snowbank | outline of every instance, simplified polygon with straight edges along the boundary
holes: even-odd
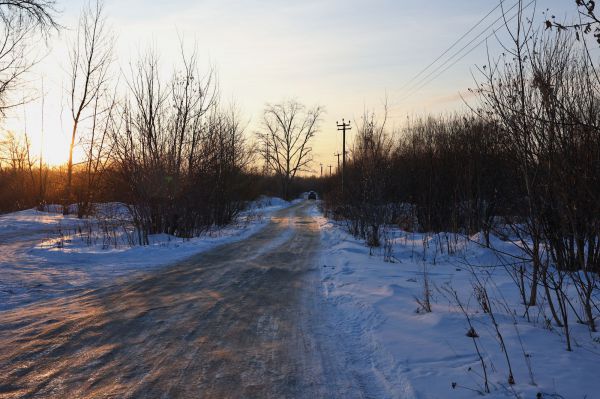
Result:
[[[391,398],[477,398],[484,389],[483,371],[472,340],[466,335],[470,325],[450,293],[456,291],[478,335],[477,341],[486,365],[491,393],[484,396],[492,398],[535,398],[539,392],[542,398],[593,398],[600,392],[597,365],[600,360],[600,339],[590,335],[586,326],[573,324],[572,331],[578,346],[571,353],[565,350],[564,338],[558,328],[548,330],[541,309],[530,309],[530,321],[525,320],[517,288],[503,267],[495,267],[499,260],[493,252],[467,239],[452,241],[452,236],[430,236],[391,230],[394,263],[384,263],[382,250],[378,249],[371,257],[369,248],[348,234],[337,224],[323,217],[315,208],[314,215],[320,225],[323,244],[320,270],[323,290],[331,317],[336,321],[341,338],[353,335],[352,340],[363,344],[361,362],[349,365],[359,371],[366,368],[373,369]],[[515,385],[508,385],[508,366],[489,315],[483,312],[473,294],[474,273],[486,282],[514,375]],[[432,292],[432,312],[425,313],[415,298],[423,299],[425,275]],[[495,238],[492,243],[505,251],[515,251],[515,246]],[[440,252],[450,241],[452,253]]]
[[[292,204],[277,198],[262,198],[255,203],[251,203],[245,211],[240,214],[236,222],[224,228],[212,229],[200,237],[185,240],[164,234],[151,236],[149,246],[132,246],[127,244],[126,234],[120,230],[115,230],[116,239],[106,242],[105,235],[99,231],[105,223],[126,221],[124,206],[105,204],[99,208],[98,218],[80,220],[73,216],[29,210],[0,216],[0,310],[17,307],[41,299],[60,296],[75,290],[85,289],[135,273],[170,264],[224,244],[242,240],[257,232],[269,222],[272,213]],[[127,229],[128,224],[124,224],[118,228]]]
[[[64,216],[59,213],[44,212],[32,209],[1,215],[0,216],[0,235],[12,235],[28,231],[38,231],[56,227],[60,224],[75,226],[80,222],[75,216]]]

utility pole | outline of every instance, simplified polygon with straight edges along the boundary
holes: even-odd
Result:
[[[266,142],[265,145],[266,146],[264,158],[265,158],[265,162],[263,166],[263,174],[268,176],[271,171],[270,168],[270,164],[271,160],[270,159],[270,149],[269,142]]]
[[[332,165],[327,166],[329,167],[330,175],[331,177],[332,173]]]
[[[337,130],[343,132],[343,139],[342,160],[343,158],[342,167],[342,193],[344,190],[344,175],[345,171],[346,155],[346,149],[345,145],[346,141],[346,131],[351,130],[350,123],[350,122],[346,123],[344,119],[342,119],[342,123],[336,122],[337,126]]]
[[[340,171],[340,156],[342,155],[341,153],[337,153],[333,155],[337,157],[337,170],[339,174]]]
[[[322,163],[320,164],[321,170],[320,176],[322,177],[323,175],[323,164]]]

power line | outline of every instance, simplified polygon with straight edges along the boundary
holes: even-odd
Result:
[[[474,42],[482,36],[499,21],[503,19],[505,14],[513,10],[520,2],[518,1],[504,13],[490,24],[472,39],[465,45],[455,52],[440,65],[424,77],[422,78],[414,85],[408,90],[408,94],[403,97],[401,101],[405,100],[408,97],[413,94],[413,90],[423,82],[436,73],[448,63],[456,57]]]
[[[452,44],[434,60],[417,74],[403,85],[399,90],[403,90],[409,86],[432,66],[443,57],[467,36],[472,32],[485,20],[495,11],[502,5],[505,0],[501,0],[496,6],[483,17],[473,26],[471,28]]]
[[[485,37],[457,59],[449,65],[447,64],[451,61],[483,35],[499,21],[504,18],[504,15],[497,19],[483,31],[479,34],[463,47],[426,76],[419,81],[409,92],[398,101],[396,105],[404,101],[415,94],[430,83],[436,79],[445,72],[468,55],[494,35],[502,27],[497,27],[490,34]],[[528,4],[508,19],[505,22],[509,22],[518,16],[520,12],[531,6],[537,0],[531,0]],[[518,2],[505,12],[511,11],[511,10],[520,3]]]
[[[479,42],[459,58],[445,68],[436,75],[434,77],[417,88],[416,92],[426,86],[444,73],[471,53],[490,38],[496,34],[501,28],[500,26],[492,31],[489,35]],[[522,10],[514,14],[513,16],[506,20],[507,23],[511,21],[517,17],[521,11],[526,9],[533,4],[537,0],[531,0]]]

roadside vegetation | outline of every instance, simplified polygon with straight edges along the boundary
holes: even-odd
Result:
[[[67,73],[70,142],[69,157],[64,166],[50,167],[44,161],[42,154],[32,154],[30,136],[6,132],[0,138],[0,213],[36,207],[44,211],[48,204],[60,204],[63,214],[75,213],[81,219],[94,213],[96,203],[118,202],[127,205],[135,231],[133,242],[143,245],[149,244],[149,236],[162,233],[185,238],[195,237],[213,227],[230,224],[248,202],[262,194],[275,195],[290,199],[309,187],[300,175],[308,170],[312,157],[312,142],[319,129],[322,107],[308,108],[294,99],[267,105],[264,111],[264,122],[257,133],[247,131],[238,109],[222,102],[215,70],[202,70],[196,49],[188,50],[182,38],[180,56],[167,70],[154,49],[143,50],[139,57],[129,60],[129,67],[120,73],[114,54],[115,38],[107,19],[102,1],[91,1],[84,6],[77,27],[67,33],[70,48]],[[18,1],[0,4],[7,40],[28,45],[35,37],[53,34],[63,29],[55,22],[56,14],[54,1]],[[30,60],[16,48],[0,56],[1,106],[10,107],[9,101],[36,60]],[[75,148],[86,154],[82,160],[73,160]]]
[[[521,347],[508,348],[498,321],[499,315],[528,323],[542,314],[546,328],[560,333],[567,351],[577,350],[572,334],[575,325],[587,326],[591,345],[597,336],[600,307],[599,275],[600,271],[600,83],[598,67],[589,51],[591,29],[584,25],[568,27],[551,22],[538,30],[521,10],[516,24],[505,24],[512,41],[503,43],[503,54],[491,54],[485,63],[478,66],[468,112],[448,115],[413,118],[402,129],[392,130],[386,120],[386,109],[382,114],[366,113],[357,124],[357,133],[350,149],[343,180],[339,174],[328,178],[324,204],[325,214],[342,224],[352,234],[389,261],[395,261],[389,233],[404,234],[417,233],[424,237],[423,248],[433,245],[436,254],[455,257],[470,274],[472,289],[432,286],[424,263],[421,293],[415,298],[420,313],[435,312],[434,297],[451,302],[463,313],[469,326],[475,313],[482,312],[490,317],[487,327],[493,331],[506,362],[506,384],[513,385],[516,378],[511,367],[511,353],[525,352]],[[471,337],[481,365],[479,393],[489,393],[489,365],[481,352],[478,331],[472,327],[466,335]],[[459,251],[466,246],[476,245],[495,254],[496,260],[488,264],[470,263]],[[495,285],[494,270],[504,270],[518,289],[518,297],[504,298]],[[478,303],[477,309],[468,310],[470,302]]]

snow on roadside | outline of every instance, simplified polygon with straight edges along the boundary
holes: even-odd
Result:
[[[31,209],[3,215],[0,215],[0,236],[16,235],[33,231],[43,231],[57,227],[61,224],[65,224],[71,226],[76,226],[80,221],[74,216],[64,216],[59,213],[54,213],[44,212],[33,209]]]
[[[443,286],[456,291],[467,309],[479,337],[477,341],[483,354],[489,377],[491,393],[484,396],[492,398],[536,398],[539,392],[542,398],[593,398],[600,392],[600,381],[597,377],[597,365],[600,360],[599,334],[592,338],[586,326],[574,325],[572,333],[577,344],[572,353],[567,351],[560,331],[546,329],[541,313],[532,308],[530,322],[523,318],[516,287],[503,268],[490,267],[497,263],[497,258],[491,251],[466,240],[457,243],[457,253],[450,255],[431,250],[435,245],[432,237],[392,230],[395,263],[385,263],[380,249],[372,257],[368,247],[344,231],[342,226],[324,217],[315,207],[312,213],[319,223],[322,238],[321,277],[323,294],[340,332],[339,340],[349,331],[360,335],[364,353],[361,362],[351,366],[358,370],[369,368],[382,380],[390,398],[476,398],[483,389],[482,369],[471,338],[466,336],[469,327],[465,317],[454,301],[449,301]],[[508,385],[508,367],[489,316],[482,312],[473,294],[472,275],[466,264],[485,266],[481,275],[489,278],[490,296],[499,301],[494,304],[501,332],[505,341],[516,384]],[[423,298],[424,269],[432,287],[433,312],[416,312],[419,307],[415,298]],[[495,239],[493,244],[514,251],[514,246]],[[500,308],[500,302],[515,306],[505,311]],[[531,364],[531,376],[526,362]]]
[[[185,240],[164,234],[151,236],[149,246],[131,246],[122,240],[116,245],[103,245],[102,239],[89,241],[82,237],[81,231],[91,226],[97,230],[96,220],[80,220],[73,216],[29,210],[4,215],[0,216],[0,311],[21,306],[42,299],[60,296],[73,291],[87,288],[135,273],[170,264],[221,245],[242,240],[254,234],[268,224],[271,214],[293,204],[278,198],[263,197],[249,205],[239,216],[235,223],[223,228],[213,229],[199,237]]]

